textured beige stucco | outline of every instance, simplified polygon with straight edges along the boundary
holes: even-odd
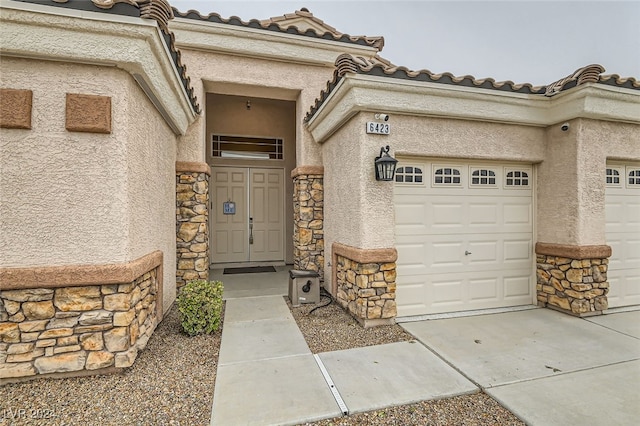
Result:
[[[640,156],[640,125],[585,119],[577,119],[570,122],[570,131],[562,132],[559,123],[548,128],[391,114],[391,136],[366,135],[365,122],[373,120],[373,112],[363,112],[358,114],[336,132],[322,145],[325,171],[325,206],[333,206],[325,209],[325,246],[328,250],[336,242],[366,249],[390,247],[394,246],[393,182],[375,182],[373,164],[381,146],[389,144],[393,156],[413,156],[501,161],[520,161],[534,164],[537,170],[536,190],[536,241],[559,244],[586,245],[605,245],[604,182],[606,159],[638,160]],[[331,257],[330,253],[326,253],[327,262]]]
[[[0,17],[0,48],[3,56],[32,57],[43,59],[62,60],[72,63],[87,63],[118,67],[137,77],[147,90],[147,95],[155,99],[157,107],[176,133],[184,133],[196,115],[190,103],[164,40],[154,20],[46,6],[29,3],[3,1]],[[99,79],[100,75],[95,75],[93,79]]]
[[[270,89],[272,99],[296,100],[295,134],[297,165],[321,165],[320,148],[306,128],[302,125],[304,116],[332,75],[334,67],[329,67],[281,62],[201,51],[197,51],[182,47],[182,60],[187,64],[192,83],[200,99],[205,99],[206,93],[218,93],[235,94],[229,87],[237,88],[248,87],[244,94],[264,97],[260,91]],[[205,161],[206,119],[201,118],[189,127],[187,134],[180,139],[178,150],[178,161]],[[203,117],[207,115],[206,108]]]
[[[0,218],[0,266],[17,267],[100,264],[126,262],[160,249],[164,255],[164,304],[167,308],[175,296],[175,136],[139,87],[127,72],[114,68],[3,57],[0,61],[0,86],[33,90],[33,118],[31,130],[0,129]],[[93,94],[112,97],[112,134],[78,133],[65,130],[65,93]]]
[[[358,114],[336,132],[322,145],[325,173],[325,259],[331,260],[330,246],[336,242],[363,249],[389,248],[395,246],[395,216],[393,200],[394,182],[379,182],[375,180],[374,161],[382,146],[391,145],[391,155],[498,160],[537,163],[543,158],[545,129],[523,126],[428,117],[406,116],[395,114],[390,117],[391,134],[387,136],[365,134],[366,121],[374,121],[373,112],[363,112]],[[327,279],[332,275],[327,273]]]
[[[0,174],[2,196],[0,234],[0,261],[3,266],[38,266],[82,263],[91,264],[126,261],[127,228],[126,223],[127,198],[123,190],[127,179],[125,143],[128,117],[126,97],[129,76],[118,69],[1,57],[0,62],[1,86],[33,90],[33,117],[31,130],[0,129]],[[113,132],[109,134],[79,133],[65,131],[65,96],[67,92],[111,96],[113,111]]]
[[[548,243],[580,245],[599,245],[606,244],[605,228],[605,172],[607,159],[630,160],[640,160],[640,125],[588,119],[577,119],[569,122],[570,128],[565,132],[560,129],[562,122],[551,126],[546,130],[545,161],[539,166],[538,181],[538,241]]]
[[[127,260],[135,259],[155,250],[161,250],[164,256],[163,279],[163,305],[164,311],[168,310],[175,299],[176,291],[176,198],[175,168],[176,156],[176,136],[132,78],[127,79],[129,96],[128,103],[129,118],[126,144],[127,152],[126,158],[128,207],[127,211],[129,226]]]

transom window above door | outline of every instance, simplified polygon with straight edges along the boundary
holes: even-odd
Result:
[[[211,152],[212,157],[238,158],[247,159],[283,160],[283,139],[277,138],[264,138],[237,136],[218,135],[212,135]]]

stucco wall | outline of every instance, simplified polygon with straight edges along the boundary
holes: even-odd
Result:
[[[0,266],[17,267],[99,264],[126,262],[161,249],[164,256],[164,304],[167,308],[175,296],[175,136],[128,72],[115,68],[10,58],[4,57],[0,60],[1,87],[33,90],[32,130],[0,129],[0,217]],[[108,134],[70,132],[65,129],[65,93],[74,93],[110,96],[112,105],[112,132]]]
[[[188,71],[193,85],[200,99],[205,99],[205,92],[234,94],[234,89],[229,87],[251,87],[246,94],[272,98],[296,101],[296,152],[298,165],[321,165],[320,147],[316,144],[308,131],[302,125],[304,116],[332,75],[334,68],[289,63],[200,51],[189,50],[181,47],[183,63],[188,64]],[[206,126],[201,117],[189,129],[186,135],[180,139],[178,150],[178,161],[204,161],[205,150],[204,146]],[[260,95],[262,89],[270,91],[268,95]],[[207,113],[206,108],[202,116],[206,117]]]
[[[128,89],[128,112],[129,118],[126,144],[128,211],[129,230],[127,256],[129,260],[138,258],[155,250],[161,250],[163,254],[163,311],[167,310],[175,299],[176,289],[176,236],[175,232],[176,213],[175,209],[176,187],[175,181],[176,137],[172,131],[134,80],[130,77],[127,81]]]
[[[563,132],[560,128],[560,124],[549,126],[546,131],[545,160],[539,167],[538,180],[538,241],[574,245],[601,245],[606,243],[605,230],[605,171],[607,159],[630,160],[640,160],[640,126],[631,124],[585,119],[571,120],[569,131]]]
[[[364,112],[358,114],[336,132],[322,145],[325,171],[325,210],[325,258],[327,262],[331,259],[330,247],[336,242],[364,249],[395,247],[395,215],[393,203],[393,182],[379,182],[375,180],[374,161],[382,146],[390,145],[392,155],[498,160],[536,163],[544,159],[544,128],[426,117],[392,115],[390,119],[391,132],[389,136],[365,134],[365,123],[373,120],[373,112]],[[326,273],[327,279],[332,274]]]
[[[0,86],[33,90],[32,130],[0,129],[0,217],[0,266],[27,266],[81,264],[93,264],[127,261],[127,218],[128,198],[125,190],[127,179],[126,159],[127,149],[125,144],[129,118],[126,96],[129,89],[128,74],[115,68],[107,68],[3,57],[0,61]],[[69,132],[65,130],[65,98],[67,92],[112,96],[112,134],[103,134]]]
[[[325,240],[327,262],[331,259],[330,249],[333,241],[365,249],[394,247],[393,183],[375,182],[373,162],[381,147],[388,144],[394,157],[414,156],[532,162],[536,167],[536,241],[560,244],[585,245],[606,244],[604,211],[605,169],[607,159],[640,160],[640,125],[582,119],[572,120],[569,132],[560,131],[560,123],[547,128],[411,116],[391,115],[391,132],[389,136],[365,134],[365,122],[373,121],[373,113],[364,112],[358,114],[336,132],[322,145],[325,171],[325,205],[330,207],[325,209]]]

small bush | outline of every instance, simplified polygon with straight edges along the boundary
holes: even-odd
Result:
[[[219,329],[221,321],[221,316],[223,304],[222,298],[223,294],[223,284],[219,281],[195,280],[189,282],[181,288],[177,299],[178,309],[180,313],[181,323],[182,327],[186,333],[192,336],[199,334],[209,334],[214,332]]]

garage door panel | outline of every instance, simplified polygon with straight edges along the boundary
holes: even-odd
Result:
[[[612,251],[612,255],[609,260],[609,264],[608,269],[610,271],[621,268],[622,264],[623,264],[622,260],[625,255],[623,247],[624,243],[620,238],[620,235],[616,235],[614,238],[609,235],[607,239],[607,244],[611,247]]]
[[[640,235],[636,238],[632,239],[630,238],[624,241],[622,245],[622,249],[620,252],[620,257],[622,261],[626,264],[627,269],[636,269],[640,268]]]
[[[460,171],[460,180],[449,185],[439,185],[435,177],[424,178],[424,184],[414,185],[402,181],[394,187],[396,218],[396,246],[398,250],[397,271],[397,299],[399,316],[418,315],[529,304],[534,302],[533,261],[533,192],[529,183],[519,187],[506,186],[504,166],[494,164],[485,167],[493,172],[496,179],[486,185],[471,182],[469,178],[472,167],[459,164],[452,166],[443,161],[436,164],[420,165],[421,169],[429,173],[456,169]],[[531,168],[523,167],[527,170],[528,182],[533,183]],[[513,166],[508,170],[520,170],[522,166]]]
[[[607,198],[605,205],[606,225],[606,229],[605,227],[607,233],[614,232],[624,232],[624,225],[626,221],[625,216],[624,203],[611,201],[611,198]]]
[[[530,228],[532,221],[532,205],[530,197],[529,199],[524,199],[519,202],[508,201],[503,205],[504,217],[503,225],[517,228],[518,226],[522,226],[528,229]]]
[[[526,304],[526,300],[531,300],[532,296],[533,280],[531,275],[522,275],[518,276],[505,276],[504,281],[504,299],[510,301],[514,304]]]
[[[469,254],[464,256],[468,261],[470,267],[474,269],[482,265],[497,265],[499,261],[499,241],[491,240],[478,240],[474,241],[469,241],[468,246],[467,244]]]
[[[630,171],[639,169],[637,165],[607,164],[607,184],[605,198],[606,231],[607,243],[613,249],[609,262],[607,277],[610,286],[608,296],[609,307],[619,307],[635,305],[640,305],[640,187],[636,185],[630,185],[626,177]],[[620,177],[619,181],[616,176]]]
[[[447,274],[438,274],[408,277],[402,286],[402,291],[397,292],[398,316],[405,316],[452,312],[463,310],[483,309],[504,307],[507,300],[509,306],[531,305],[533,288],[531,275],[488,272],[477,273]]]
[[[469,217],[468,219],[470,228],[474,228],[480,226],[492,225],[494,226],[498,224],[500,220],[498,210],[499,206],[494,203],[480,203],[470,202],[468,206]]]
[[[427,268],[458,268],[463,266],[461,253],[465,244],[461,241],[453,241],[449,242],[441,241],[435,241],[430,244],[430,248],[426,254],[425,259]]]
[[[505,263],[513,264],[514,263],[526,262],[528,265],[532,260],[532,251],[533,243],[531,239],[526,237],[521,239],[511,239],[503,241],[504,255],[503,259]]]
[[[431,285],[432,291],[429,298],[427,300],[431,306],[455,306],[462,305],[464,301],[464,279],[448,275],[444,277],[436,276],[432,277]]]
[[[629,213],[627,215],[626,220],[627,230],[629,230],[631,226],[631,232],[640,232],[640,201],[635,202],[628,202],[626,207]],[[640,197],[639,193],[636,197]]]
[[[431,228],[443,230],[446,232],[452,232],[456,229],[461,230],[463,226],[463,219],[462,215],[464,203],[442,203],[442,204],[431,202],[433,203],[427,203],[427,214],[424,218],[427,223]]]
[[[403,279],[402,291],[396,291],[396,299],[398,316],[404,316],[423,315],[429,308],[425,295],[425,286],[426,284],[423,278],[424,274],[422,275],[405,275]],[[400,269],[398,269],[398,273],[400,273]]]
[[[616,307],[636,305],[640,305],[640,271],[636,270],[623,270],[608,279],[610,287],[608,297],[609,307]]]
[[[412,196],[404,195],[396,197],[396,225],[399,235],[409,234],[417,232],[440,233],[450,233],[483,232],[487,233],[500,232],[526,232],[530,231],[532,219],[532,203],[530,198],[522,197],[506,197],[502,199],[493,198],[491,203],[486,202],[486,196],[464,196],[460,202],[452,202],[450,197],[446,197],[439,195],[417,193]]]
[[[425,242],[396,242],[396,249],[398,254],[397,269],[398,274],[402,274],[404,276],[408,276],[425,274],[427,269],[425,263],[424,254],[427,250]]]
[[[469,303],[488,302],[497,302],[500,298],[500,292],[498,287],[499,283],[497,277],[490,277],[492,278],[476,279],[469,279]]]
[[[398,233],[402,235],[411,235],[416,232],[421,232],[425,230],[425,225],[422,219],[426,216],[425,203],[415,203],[414,200],[403,200],[396,206],[396,225]]]

